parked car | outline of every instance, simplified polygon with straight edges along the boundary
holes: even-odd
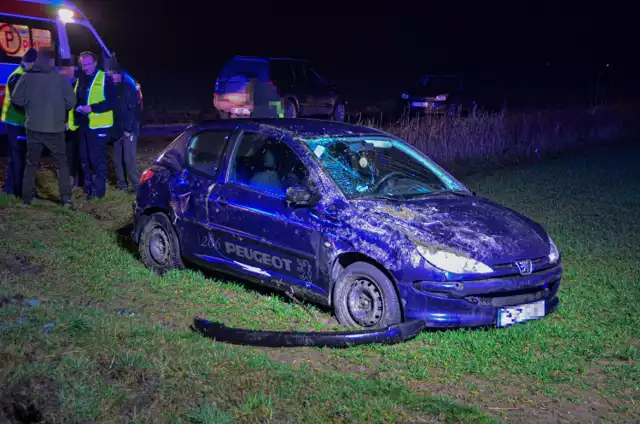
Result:
[[[473,111],[477,103],[476,99],[467,92],[464,88],[462,78],[451,75],[424,74],[417,80],[401,95],[402,103],[404,110],[409,113],[448,115],[453,115],[460,114],[465,115]]]
[[[250,117],[253,110],[251,80],[256,79],[269,82],[277,88],[283,103],[284,117],[289,118],[319,116],[327,117],[337,121],[345,121],[346,103],[344,96],[338,88],[326,81],[311,65],[309,61],[289,58],[268,58],[237,56],[229,61],[222,69],[216,81],[214,91],[214,105],[222,118]]]
[[[217,120],[190,127],[172,142],[142,176],[133,208],[134,216],[133,236],[145,266],[157,273],[184,267],[187,261],[288,292],[306,300],[332,307],[339,322],[347,326],[376,329],[413,319],[424,319],[428,327],[504,326],[549,315],[559,304],[557,293],[563,272],[560,254],[553,241],[540,225],[519,213],[477,195],[426,156],[398,137],[367,127],[318,119],[267,119]]]

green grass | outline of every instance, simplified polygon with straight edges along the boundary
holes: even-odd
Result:
[[[40,419],[115,422],[125,417],[132,422],[192,422],[196,423],[267,422],[551,422],[571,418],[579,422],[615,422],[640,420],[640,273],[640,174],[637,162],[640,147],[628,146],[549,161],[535,166],[505,169],[466,178],[464,182],[481,194],[521,212],[544,225],[563,253],[565,275],[560,291],[561,309],[542,320],[504,329],[425,332],[410,342],[392,346],[369,346],[342,350],[316,349],[262,349],[221,344],[203,338],[187,329],[194,316],[201,315],[236,326],[270,329],[325,330],[336,327],[328,314],[313,306],[296,304],[239,283],[224,282],[198,270],[174,272],[161,277],[149,273],[127,246],[127,240],[117,232],[130,223],[131,196],[110,192],[102,202],[81,205],[79,212],[66,211],[46,201],[38,201],[28,210],[13,199],[0,196],[0,296],[17,294],[49,301],[35,308],[11,304],[0,308],[0,406],[29,402],[40,412]],[[55,182],[50,174],[41,176],[42,191],[55,193]],[[41,270],[24,267],[25,256]],[[133,316],[117,314],[125,307],[136,312]]]

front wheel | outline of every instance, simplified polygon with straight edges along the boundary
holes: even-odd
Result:
[[[176,232],[167,215],[160,213],[155,213],[149,217],[142,230],[139,245],[139,250],[142,261],[148,269],[157,274],[163,274],[172,269],[180,269],[184,268],[184,264],[182,260],[180,245]]]
[[[334,286],[333,303],[334,312],[339,323],[351,327],[370,329],[380,329],[402,322],[402,316],[400,304],[393,282],[379,269],[371,264],[364,262],[357,262],[345,268],[338,278]]]

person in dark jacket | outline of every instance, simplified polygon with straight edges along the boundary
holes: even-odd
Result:
[[[77,107],[73,116],[73,124],[69,127],[78,129],[79,150],[84,184],[85,198],[89,200],[95,197],[102,198],[106,194],[107,178],[107,144],[110,138],[114,123],[113,103],[115,98],[114,86],[106,77],[106,73],[98,67],[97,56],[91,52],[82,52],[80,56],[80,63],[82,70],[75,84],[76,100]]]
[[[6,124],[9,147],[9,160],[3,192],[17,197],[21,197],[26,155],[26,136],[24,124],[25,117],[23,108],[17,107],[11,103],[11,93],[24,73],[32,67],[37,57],[37,50],[30,48],[23,56],[20,65],[9,77],[6,83],[6,89],[4,101],[2,106],[1,119]]]
[[[253,107],[252,118],[283,118],[282,103],[277,87],[264,76],[259,76],[253,80]]]
[[[76,101],[74,93],[67,79],[58,73],[54,67],[55,63],[55,52],[50,49],[41,49],[38,53],[34,66],[23,75],[11,94],[12,102],[17,106],[25,109],[25,124],[27,139],[26,167],[23,184],[22,195],[25,205],[30,205],[35,191],[35,179],[43,148],[47,147],[53,157],[58,175],[58,180],[61,203],[66,207],[72,207],[71,190],[66,156],[65,133],[67,124],[68,112],[75,107]]]
[[[110,63],[108,73],[115,87],[116,96],[114,107],[115,121],[113,135],[115,140],[113,147],[113,159],[115,170],[117,188],[122,191],[127,191],[129,183],[134,190],[139,184],[140,174],[136,163],[137,142],[140,131],[141,107],[134,82],[127,72],[121,69],[115,60]]]

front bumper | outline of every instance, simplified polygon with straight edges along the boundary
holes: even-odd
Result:
[[[471,281],[425,281],[397,284],[400,294],[405,303],[404,307],[406,320],[419,318],[425,320],[426,327],[435,328],[447,328],[489,326],[496,326],[500,309],[539,301],[545,301],[545,315],[553,313],[560,303],[556,296],[562,276],[561,264],[554,267],[539,271],[527,276],[513,276]]]
[[[410,100],[406,103],[410,110],[418,111],[429,114],[430,113],[446,113],[449,109],[449,105],[446,101],[442,101],[426,100],[419,99],[415,100]]]
[[[285,332],[262,330],[253,330],[227,327],[223,324],[196,317],[192,329],[199,332],[203,335],[220,342],[225,342],[233,344],[269,347],[321,347],[342,348],[370,344],[394,344],[408,340],[418,335],[424,329],[424,321],[419,319],[406,321],[382,329],[335,332]]]

